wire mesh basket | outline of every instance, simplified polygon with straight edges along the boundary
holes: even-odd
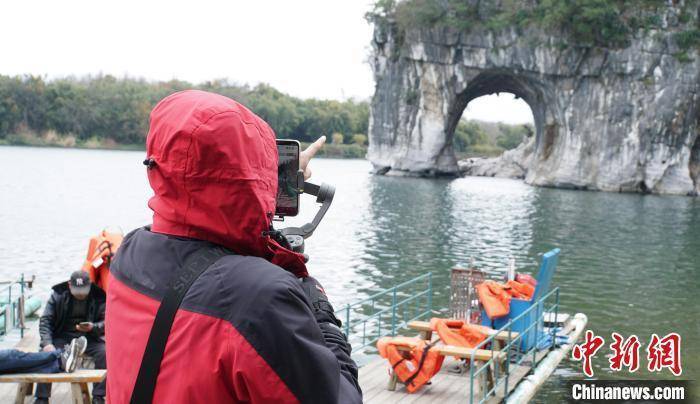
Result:
[[[463,269],[465,268],[452,268],[451,273],[451,288],[450,309],[452,318],[466,320],[470,323],[475,324],[480,324],[481,320],[481,312],[476,290],[476,286],[485,281],[486,277],[484,272],[475,268]]]

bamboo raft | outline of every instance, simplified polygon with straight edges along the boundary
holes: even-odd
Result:
[[[404,403],[469,402],[472,395],[472,385],[475,392],[487,389],[486,378],[475,378],[473,386],[470,382],[470,371],[464,367],[463,362],[447,357],[439,373],[432,378],[431,384],[410,395],[400,383],[395,390],[391,390],[391,379],[387,360],[376,360],[360,368],[360,385],[363,391],[364,402],[380,404],[385,403]],[[524,362],[518,365],[511,364],[509,370],[509,381],[507,390],[497,388],[495,396],[489,398],[484,402],[495,403],[503,401],[517,403],[526,402],[533,398],[537,391],[552,373],[562,359],[568,355],[573,345],[583,332],[587,323],[587,317],[580,313],[566,320],[563,331],[569,338],[569,343],[552,350],[544,350],[537,352],[537,366],[533,368],[531,362]],[[461,373],[454,372],[461,368]],[[474,402],[481,401],[475,398]]]

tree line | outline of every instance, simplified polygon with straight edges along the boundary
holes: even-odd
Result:
[[[535,132],[534,128],[532,124],[508,124],[501,122],[489,122],[461,119],[455,130],[454,137],[454,148],[457,154],[462,157],[467,156],[496,156],[507,150],[513,149],[526,139],[533,136]]]
[[[348,100],[344,101],[309,99],[300,99],[283,93],[266,84],[251,86],[233,84],[226,80],[210,81],[196,85],[183,81],[150,82],[142,79],[120,78],[108,75],[47,80],[39,76],[10,76],[0,75],[0,140],[23,133],[42,135],[49,133],[59,137],[73,137],[78,144],[92,140],[107,141],[122,145],[143,144],[148,130],[150,112],[157,102],[173,92],[194,88],[219,93],[241,102],[269,123],[279,137],[290,138],[305,142],[312,141],[325,134],[336,143],[365,145],[369,116],[369,107],[366,101]]]
[[[38,76],[0,76],[0,144],[18,144],[96,147],[116,147],[131,146],[142,149],[148,129],[150,112],[157,102],[173,92],[191,88],[196,88],[221,94],[241,102],[268,122],[280,138],[292,138],[304,143],[310,142],[322,135],[328,135],[328,143],[321,153],[326,156],[362,158],[366,153],[369,112],[368,102],[351,100],[341,101],[296,98],[281,92],[268,85],[262,84],[253,87],[233,84],[225,80],[211,81],[196,85],[184,81],[150,82],[140,79],[114,77],[109,75],[80,78],[48,80]],[[454,143],[456,153],[464,155],[494,155],[518,145],[524,136],[531,136],[532,128],[526,125],[513,125],[461,120],[455,132]]]

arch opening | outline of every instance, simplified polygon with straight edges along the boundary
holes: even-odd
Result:
[[[536,82],[530,79],[503,72],[483,73],[474,78],[463,92],[458,94],[447,118],[446,135],[459,157],[493,157],[515,148],[533,138],[538,142],[541,136],[545,113],[542,95]]]

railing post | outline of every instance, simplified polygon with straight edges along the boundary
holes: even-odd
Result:
[[[20,337],[22,338],[24,337],[25,317],[25,298],[24,277],[24,273],[22,273],[20,282],[21,290],[20,313],[19,312],[20,328]]]
[[[350,305],[349,303],[346,307],[345,325],[346,337],[349,341],[350,337]]]
[[[13,283],[11,282],[8,288],[8,298],[5,313],[5,335],[7,335],[14,325],[14,304],[12,301],[12,289]]]
[[[392,315],[391,322],[392,336],[396,336],[396,305],[397,301],[396,296],[397,291],[395,286],[393,289],[392,298]]]
[[[429,272],[428,275],[428,302],[427,300],[428,306],[428,311],[430,317],[432,314],[432,272]]]
[[[556,348],[556,338],[558,329],[557,324],[558,326],[558,320],[559,298],[559,290],[557,287],[555,295],[554,323],[554,327],[552,327],[552,346],[551,344],[550,350],[552,350]]]
[[[5,313],[4,334],[7,335],[11,329],[10,326],[11,309],[9,304],[5,306]]]
[[[533,370],[537,365],[537,356],[538,334],[540,322],[540,317],[542,320],[542,325],[544,329],[544,317],[545,317],[543,304],[544,302],[544,297],[536,303],[536,313],[534,329],[534,341],[532,361],[533,365],[532,364]]]
[[[508,391],[509,375],[509,369],[511,357],[512,341],[512,320],[509,320],[506,326],[508,331],[507,348],[506,352],[505,375],[504,397],[507,396]]]

